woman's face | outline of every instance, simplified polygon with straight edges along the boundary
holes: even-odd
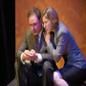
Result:
[[[50,32],[52,28],[52,24],[50,20],[46,18],[45,14],[42,18],[44,29],[45,27],[46,32]]]

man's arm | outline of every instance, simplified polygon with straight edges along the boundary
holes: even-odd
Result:
[[[16,53],[16,57],[19,61],[20,60],[22,59],[20,58],[22,53],[25,52],[23,51],[27,49],[27,44],[25,40],[24,40],[20,47]]]
[[[20,47],[16,52],[16,58],[20,61],[22,60],[21,56],[22,58],[21,54],[26,50],[29,49],[27,42],[27,36],[29,36],[30,32],[26,31],[28,32],[25,33],[24,40],[21,45]]]

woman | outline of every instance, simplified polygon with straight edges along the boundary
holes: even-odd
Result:
[[[63,84],[67,84],[68,83],[69,85],[70,86],[81,86],[82,82],[85,80],[86,76],[86,63],[85,59],[77,45],[74,39],[68,30],[62,22],[59,22],[58,16],[56,11],[51,7],[47,7],[49,8],[44,9],[42,15],[43,25],[45,29],[44,36],[48,51],[51,55],[52,57],[56,62],[60,60],[62,56],[64,59],[65,63],[63,68],[54,72],[53,74],[53,78],[56,85],[59,86],[57,85],[64,86],[68,86],[66,85],[59,85],[63,82]],[[61,79],[62,81],[60,81]],[[67,80],[67,83],[66,82]]]

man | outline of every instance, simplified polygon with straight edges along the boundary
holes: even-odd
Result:
[[[24,41],[20,48],[17,52],[16,56],[19,60],[20,62],[19,66],[20,64],[19,69],[19,86],[37,86],[35,85],[40,86],[52,86],[53,82],[52,83],[52,79],[51,77],[56,68],[56,66],[53,60],[51,59],[49,54],[48,54],[46,46],[44,41],[43,34],[42,34],[44,29],[42,27],[41,18],[41,14],[39,10],[40,9],[34,8],[30,10],[28,14],[29,32],[28,30],[27,33],[26,33]]]

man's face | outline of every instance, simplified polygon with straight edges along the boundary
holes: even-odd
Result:
[[[42,29],[40,20],[39,20],[35,14],[34,14],[30,16],[28,20],[29,22],[29,26],[31,29],[34,35],[40,34],[39,33],[41,30]]]

